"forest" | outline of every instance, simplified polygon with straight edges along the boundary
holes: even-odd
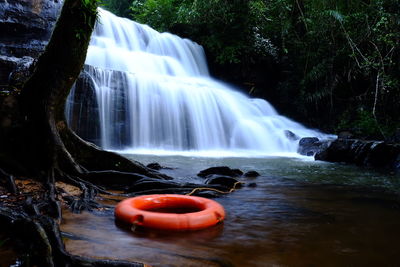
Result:
[[[284,114],[310,126],[334,133],[349,132],[356,137],[369,139],[390,140],[400,125],[399,115],[400,85],[399,81],[400,71],[399,61],[400,57],[400,3],[395,0],[380,0],[376,1],[356,0],[303,1],[299,0],[203,0],[199,1],[175,0],[109,0],[102,2],[106,8],[117,14],[149,25],[160,31],[168,31],[193,40],[204,46],[212,73],[219,78],[235,84],[254,97],[266,98]]]

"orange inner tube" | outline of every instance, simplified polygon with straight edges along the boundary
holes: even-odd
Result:
[[[168,194],[158,194],[156,195],[146,195],[125,199],[118,204],[115,209],[115,215],[117,219],[128,223],[150,228],[168,230],[194,230],[206,228],[214,225],[222,221],[225,217],[225,212],[223,207],[215,201],[200,197],[182,195]]]

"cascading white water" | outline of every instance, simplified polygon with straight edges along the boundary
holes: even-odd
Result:
[[[300,137],[311,136],[323,137],[321,133],[308,129],[297,123],[279,115],[267,101],[259,99],[251,99],[227,85],[213,79],[209,75],[203,48],[192,41],[167,33],[159,33],[147,26],[114,15],[107,11],[100,9],[100,20],[92,36],[86,61],[88,71],[95,85],[100,118],[101,146],[106,149],[127,149],[131,152],[144,153],[151,151],[165,151],[183,153],[187,151],[208,152],[213,151],[263,155],[286,152],[296,152],[298,141],[291,140],[285,135],[285,131],[290,131]],[[71,107],[66,113],[71,121]]]

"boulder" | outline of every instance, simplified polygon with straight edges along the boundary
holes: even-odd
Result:
[[[234,178],[226,176],[214,176],[210,178],[208,178],[205,180],[205,184],[221,185],[222,186],[229,188],[233,188],[238,181]]]
[[[393,144],[381,141],[367,141],[355,139],[343,139],[339,138],[331,142],[329,146],[315,154],[315,159],[332,162],[341,162],[350,163],[373,168],[386,170],[392,172],[400,173],[400,144]]]
[[[257,184],[255,183],[250,183],[246,185],[248,186],[247,187],[253,188],[257,187]]]
[[[300,139],[301,138],[294,133],[288,130],[285,130],[284,133],[286,137],[287,138],[292,141],[296,141]]]
[[[174,169],[172,168],[163,166],[158,163],[154,162],[149,164],[145,167],[147,167],[154,170],[169,169]]]
[[[210,175],[220,175],[232,177],[237,177],[243,175],[243,173],[241,170],[237,169],[232,169],[226,166],[221,166],[217,167],[213,167],[200,171],[197,175],[201,177],[206,177]]]
[[[302,155],[309,156],[313,156],[328,147],[331,141],[332,140],[319,140],[318,138],[314,137],[306,137],[301,139],[300,138],[299,145],[297,152]]]
[[[260,174],[256,171],[249,171],[247,172],[242,176],[247,177],[249,178],[250,177],[254,178],[260,176]]]

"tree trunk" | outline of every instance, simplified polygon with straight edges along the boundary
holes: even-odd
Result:
[[[51,38],[43,54],[39,57],[33,74],[23,86],[20,98],[25,131],[26,151],[24,155],[24,161],[31,171],[46,176],[55,168],[60,168],[62,164],[70,164],[69,169],[76,171],[81,171],[78,165],[74,165],[74,160],[67,151],[59,133],[60,130],[64,130],[67,126],[64,115],[65,101],[84,64],[91,34],[95,24],[97,14],[96,10],[97,6],[97,0],[65,0],[60,16],[55,27]]]

